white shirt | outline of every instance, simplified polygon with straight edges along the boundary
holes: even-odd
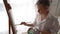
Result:
[[[38,13],[35,20],[36,23],[34,23],[35,26],[33,27],[39,29],[39,25],[43,23],[42,22],[46,21],[46,17],[44,20],[41,20],[41,15]],[[42,27],[41,29],[43,29]]]
[[[56,34],[58,32],[59,28],[59,23],[56,17],[55,17],[49,13],[47,16],[47,18],[45,18],[45,19],[41,21],[41,15],[39,14],[37,14],[37,16],[33,25],[34,25],[33,29],[37,28],[37,29],[46,31],[50,31],[51,33],[52,34]]]

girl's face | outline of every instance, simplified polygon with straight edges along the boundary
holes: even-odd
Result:
[[[48,7],[41,4],[37,6],[37,7],[39,11],[37,11],[41,14],[46,13],[48,11]]]

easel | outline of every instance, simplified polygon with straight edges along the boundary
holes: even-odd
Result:
[[[11,14],[10,12],[12,11],[8,11],[12,9],[11,8],[10,4],[8,4],[7,0],[3,0],[6,10],[7,13],[9,18],[8,17],[9,21],[9,34],[11,34],[11,30],[12,28],[12,33],[15,34],[17,34],[16,30],[14,26],[14,25]]]

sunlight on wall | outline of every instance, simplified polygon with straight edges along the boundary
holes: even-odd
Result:
[[[18,0],[14,0],[13,2],[11,0],[10,3],[12,8],[12,14],[13,14],[13,16],[16,23],[20,23],[21,19],[22,21],[27,21],[27,22],[30,22],[34,20],[34,17],[35,17],[35,7],[34,7],[35,6],[32,0],[25,0],[25,1],[21,0],[19,2]],[[15,1],[15,2],[14,1]],[[18,2],[17,2],[18,1]]]
[[[2,11],[4,12],[0,12],[0,32],[8,31],[8,21],[6,12]]]
[[[8,31],[8,21],[7,17],[8,19],[6,12],[2,11],[4,12],[0,12],[0,25],[1,29],[0,27],[0,32]]]

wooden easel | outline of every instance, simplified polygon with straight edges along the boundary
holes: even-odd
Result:
[[[14,26],[14,25],[11,14],[10,12],[12,11],[8,11],[12,9],[10,5],[11,4],[8,4],[7,0],[3,0],[6,10],[7,14],[8,14],[9,24],[9,34],[11,34],[11,30],[12,28],[12,33],[15,34],[17,34],[16,30]]]

